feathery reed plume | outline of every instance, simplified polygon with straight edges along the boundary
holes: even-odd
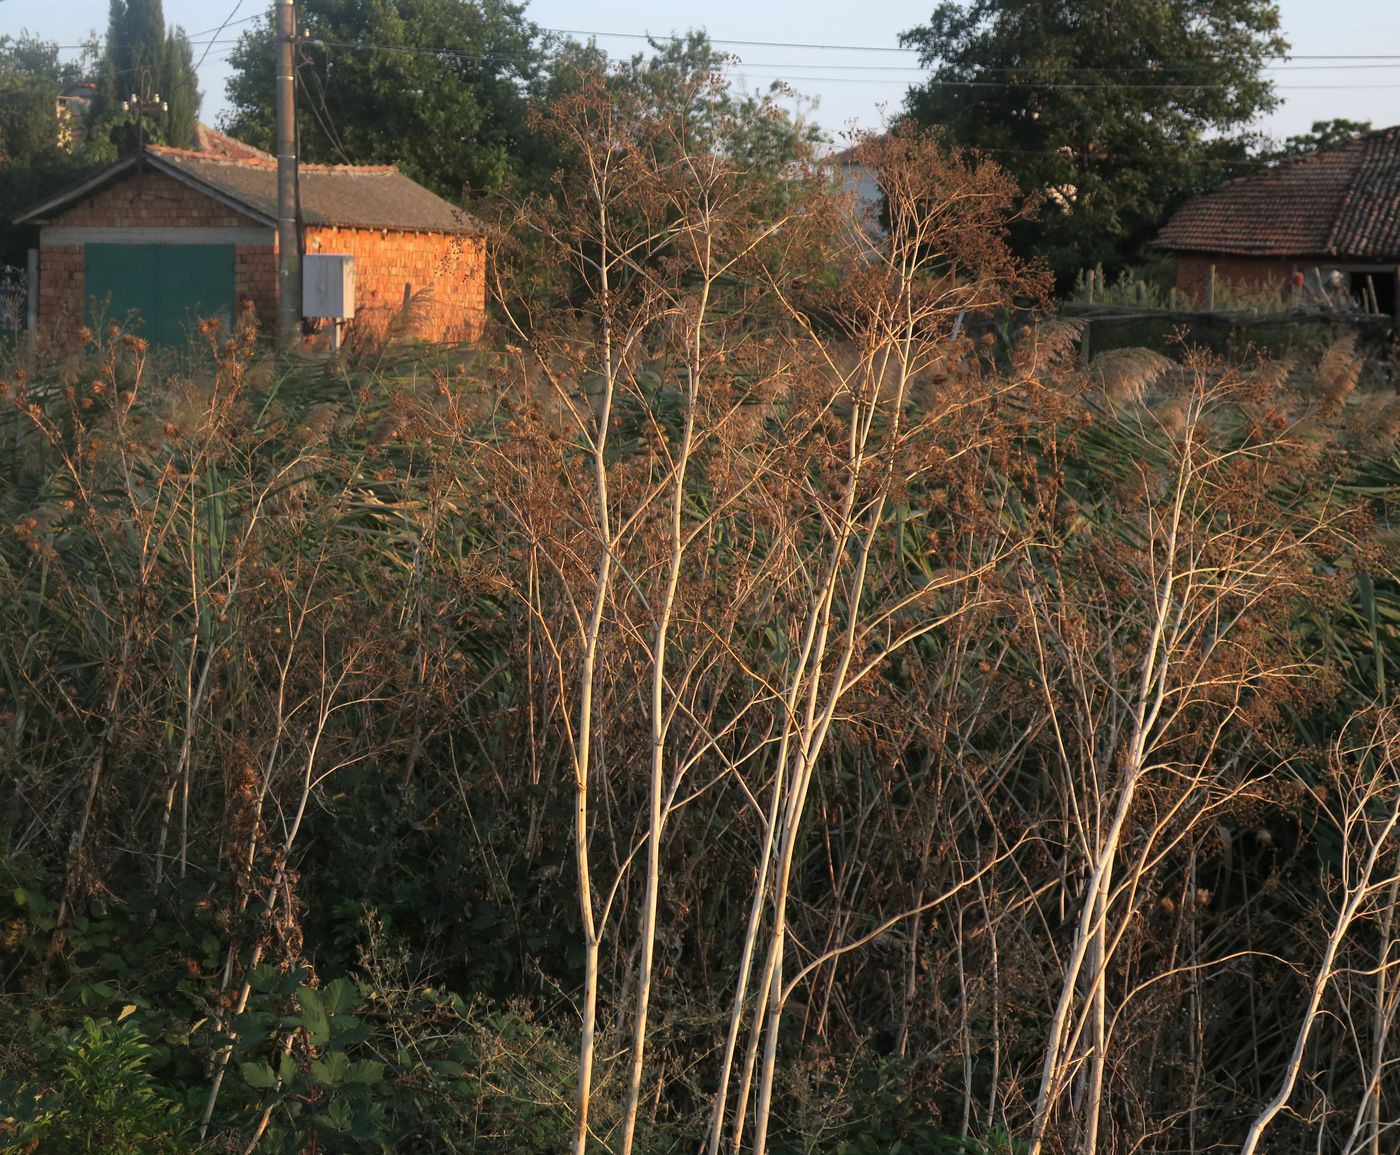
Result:
[[[1114,404],[1141,403],[1148,389],[1175,365],[1170,359],[1154,351],[1139,347],[1128,347],[1106,351],[1094,357],[1090,366],[1091,378],[1107,399]]]
[[[1323,407],[1330,412],[1338,412],[1355,389],[1359,379],[1364,359],[1358,353],[1355,333],[1349,333],[1330,345],[1323,354],[1318,367],[1318,379],[1321,386]]]

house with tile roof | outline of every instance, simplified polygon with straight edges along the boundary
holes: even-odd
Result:
[[[1283,291],[1299,276],[1309,282],[1340,283],[1358,300],[1373,290],[1379,311],[1394,314],[1398,306],[1397,279],[1400,275],[1400,126],[1355,136],[1342,144],[1238,178],[1185,204],[1168,222],[1155,244],[1177,255],[1177,287],[1200,298],[1213,266],[1217,277],[1238,283],[1275,284]]]
[[[269,330],[275,325],[278,293],[276,157],[201,126],[191,150],[152,145],[27,211],[17,222],[40,225],[37,314],[39,329],[61,332],[98,319],[128,320],[156,344],[181,344],[200,320],[217,316],[229,323],[249,309]],[[354,326],[371,332],[408,313],[417,336],[436,341],[472,341],[481,335],[485,306],[485,237],[480,224],[391,166],[301,166],[299,178],[301,234],[305,253],[353,257]]]

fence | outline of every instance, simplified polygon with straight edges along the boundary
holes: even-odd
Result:
[[[1145,347],[1171,355],[1191,347],[1202,348],[1229,359],[1252,351],[1284,358],[1328,344],[1349,332],[1355,332],[1364,351],[1387,363],[1393,375],[1395,355],[1395,326],[1391,317],[1374,314],[1304,311],[1263,314],[1244,312],[1188,311],[1063,303],[1060,314],[1085,321],[1081,349],[1086,358],[1112,349],[1132,346]]]

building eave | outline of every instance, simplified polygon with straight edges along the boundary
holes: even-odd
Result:
[[[115,180],[136,167],[138,158],[133,156],[103,170],[81,182],[70,186],[13,219],[14,224],[43,225],[55,211],[60,211]]]
[[[170,177],[261,225],[276,228],[276,219],[167,162],[158,153],[147,150],[143,155],[129,157],[66,189],[14,219],[15,224],[45,225],[55,215],[145,165]]]

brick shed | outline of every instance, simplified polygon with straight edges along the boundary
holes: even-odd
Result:
[[[1241,283],[1276,285],[1282,292],[1299,273],[1310,283],[1335,271],[1356,299],[1373,289],[1380,312],[1394,313],[1397,308],[1397,279],[1400,275],[1400,126],[1359,135],[1336,146],[1241,177],[1185,204],[1169,221],[1155,244],[1178,255],[1177,287],[1200,298],[1213,265],[1219,278]]]
[[[184,342],[196,320],[211,316],[231,317],[250,304],[264,327],[273,328],[277,313],[276,159],[226,136],[201,128],[195,150],[152,146],[28,211],[18,222],[39,225],[38,322],[41,329],[57,333],[101,315],[112,319],[138,312],[146,335],[160,344]],[[302,165],[299,179],[304,252],[354,256],[356,301],[355,328],[380,331],[402,312],[406,294],[413,298],[414,334],[433,341],[478,340],[484,323],[485,241],[480,224],[392,167]]]

